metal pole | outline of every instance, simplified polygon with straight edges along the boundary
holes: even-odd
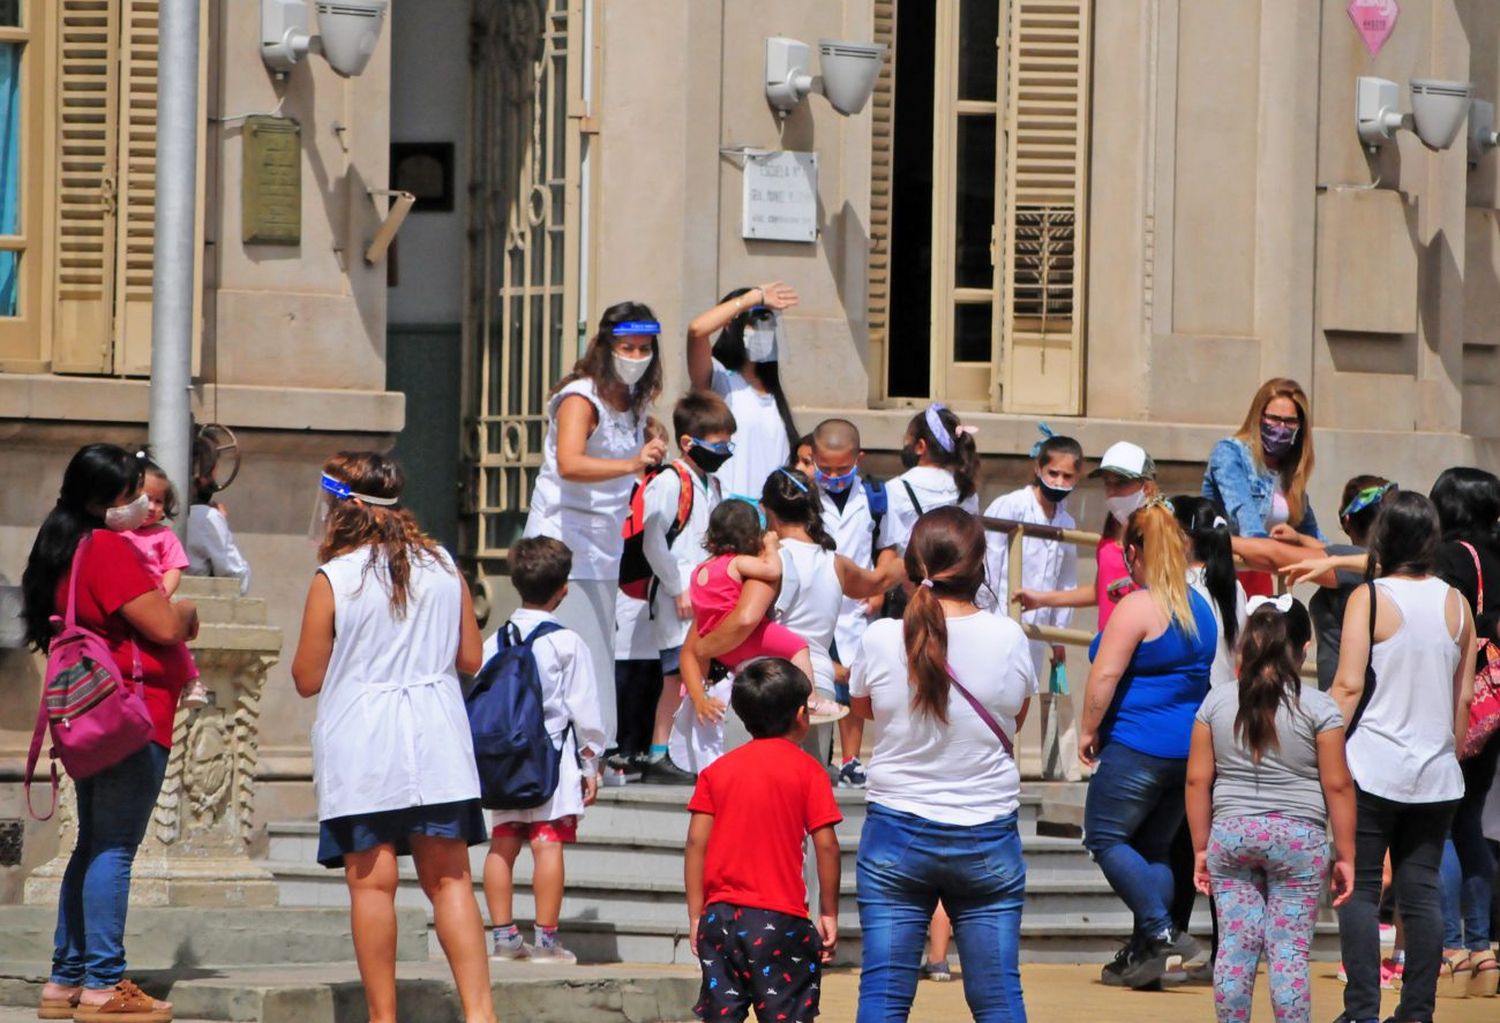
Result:
[[[194,304],[195,220],[197,158],[200,0],[161,0],[159,11],[159,72],[151,379],[149,435],[155,454],[185,504],[190,500],[192,427],[190,393]],[[175,524],[179,534],[185,533],[186,515]]]

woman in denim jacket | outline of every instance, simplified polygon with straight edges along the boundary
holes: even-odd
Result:
[[[1221,504],[1229,514],[1238,535],[1246,537],[1274,537],[1297,543],[1301,537],[1324,540],[1306,491],[1314,463],[1309,404],[1302,387],[1290,379],[1273,378],[1261,386],[1238,433],[1215,444],[1202,487],[1202,495]]]

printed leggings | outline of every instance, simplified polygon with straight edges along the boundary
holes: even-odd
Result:
[[[1214,969],[1215,1002],[1219,1023],[1244,1023],[1251,1019],[1252,998],[1259,963],[1263,957],[1268,965],[1274,1019],[1279,1023],[1307,1023],[1311,1013],[1308,959],[1327,862],[1328,839],[1324,825],[1277,815],[1232,817],[1213,822],[1208,849],[1208,862],[1219,925],[1219,944]]]

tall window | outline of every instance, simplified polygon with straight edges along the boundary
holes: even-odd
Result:
[[[36,170],[42,143],[42,57],[37,6],[42,0],[0,0],[0,364],[36,358],[33,350],[40,327],[40,275],[36,266],[40,228],[40,183]]]
[[[1081,346],[1091,0],[877,0],[876,30],[894,51],[894,72],[882,77],[875,98],[871,279],[872,350],[883,353],[888,400],[935,398],[966,408],[1063,413],[1081,413]]]

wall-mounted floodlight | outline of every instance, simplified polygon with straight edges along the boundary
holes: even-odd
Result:
[[[1428,149],[1445,150],[1453,144],[1469,110],[1473,89],[1473,83],[1431,79],[1412,79],[1409,84],[1412,97],[1412,112],[1405,115],[1398,110],[1399,88],[1395,81],[1363,76],[1357,79],[1356,100],[1356,126],[1361,143],[1373,149],[1393,140],[1396,130],[1413,130]]]
[[[819,40],[820,76],[811,75],[810,47],[798,40],[782,37],[769,37],[766,41],[765,72],[765,92],[768,101],[783,119],[811,93],[820,92],[840,114],[857,115],[869,100],[885,54],[885,45],[823,39]]]
[[[313,0],[319,32],[312,36],[308,0],[261,0],[262,27],[261,46],[263,61],[275,74],[286,75],[309,52],[322,53],[334,70],[344,77],[356,77],[364,70],[379,40],[389,0]]]
[[[1496,110],[1494,103],[1476,98],[1472,102],[1469,117],[1468,161],[1472,165],[1478,164],[1488,150],[1500,145],[1500,132],[1496,131],[1494,122]]]

